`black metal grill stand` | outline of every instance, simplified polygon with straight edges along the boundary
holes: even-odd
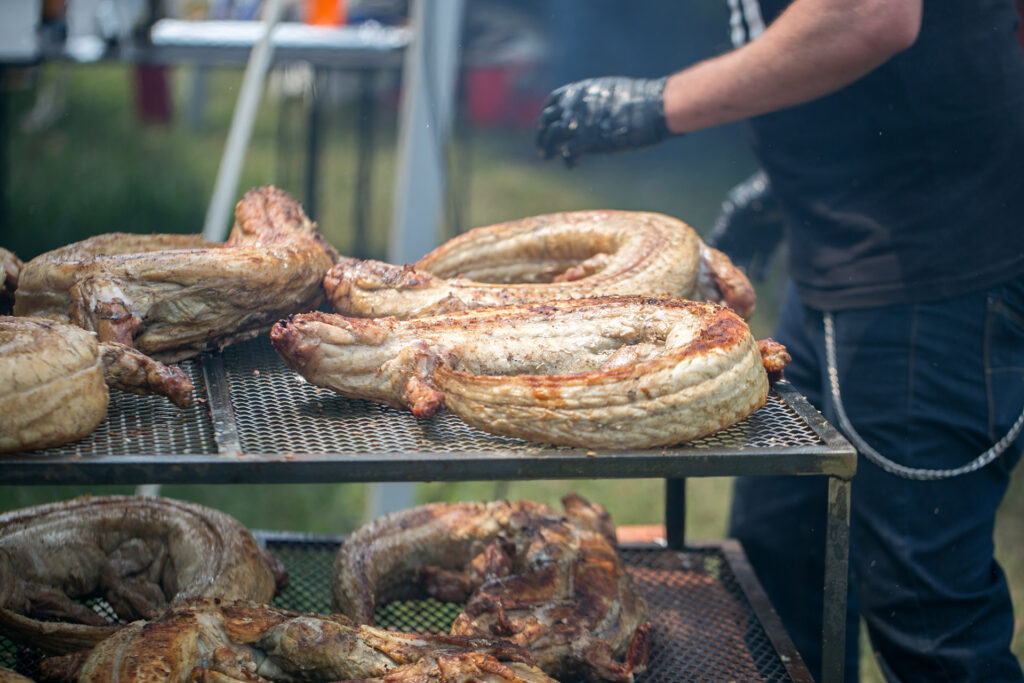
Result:
[[[669,551],[690,551],[683,538],[686,477],[805,474],[829,477],[823,647],[823,682],[842,682],[848,557],[850,482],[856,467],[856,450],[786,382],[776,383],[765,406],[741,422],[708,437],[664,450],[597,451],[547,446],[491,435],[472,429],[447,412],[426,420],[370,402],[343,399],[327,390],[310,385],[283,365],[264,337],[180,364],[196,384],[195,406],[181,411],[162,399],[113,392],[107,420],[89,437],[56,449],[0,456],[0,484],[70,484],[275,483],[637,478],[666,479],[666,529]]]

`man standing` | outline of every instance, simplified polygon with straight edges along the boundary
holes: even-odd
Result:
[[[1024,442],[1024,228],[1024,56],[1017,41],[1018,18],[1013,0],[729,0],[734,50],[656,80],[600,77],[566,85],[553,92],[540,117],[537,141],[543,156],[574,164],[584,155],[644,147],[671,136],[740,120],[749,120],[752,144],[784,216],[791,281],[775,336],[794,356],[786,377],[855,443],[862,456],[851,491],[851,615],[848,621],[847,678],[856,681],[858,616],[863,616],[882,670],[891,681],[1024,680],[1019,663],[1009,649],[1014,620],[1006,581],[992,554],[995,515]],[[820,675],[821,602],[826,484],[818,478],[738,478],[730,524],[813,675]]]

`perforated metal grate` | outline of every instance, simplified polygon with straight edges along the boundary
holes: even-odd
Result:
[[[800,662],[789,661],[789,670],[769,637],[769,628],[779,628],[764,623],[766,616],[757,613],[738,579],[738,572],[750,570],[734,567],[724,549],[713,544],[677,551],[644,548],[623,548],[621,557],[648,600],[652,622],[652,639],[648,671],[638,678],[638,683],[681,683],[687,681],[794,681],[790,671],[807,672]],[[274,600],[278,607],[321,613],[330,613],[330,577],[339,541],[310,536],[276,541],[272,535],[266,547],[288,567],[291,585]],[[379,626],[404,630],[447,632],[463,605],[430,600],[395,601],[377,608],[374,619]],[[772,636],[788,641],[788,637],[777,631]]]
[[[242,451],[254,453],[361,453],[382,451],[428,453],[491,452],[536,454],[545,451],[569,450],[491,435],[469,427],[448,411],[425,419],[367,401],[345,399],[328,390],[314,386],[286,367],[266,340],[254,341],[224,349],[224,363],[231,371],[231,398]],[[743,421],[709,437],[686,444],[687,449],[779,448],[822,445],[822,439],[773,391],[765,406]]]
[[[189,377],[194,386],[193,405],[186,409],[180,409],[169,402],[165,397],[152,395],[142,396],[111,389],[106,419],[88,436],[80,440],[60,447],[30,452],[30,454],[58,457],[110,456],[128,453],[144,453],[152,455],[170,455],[186,453],[205,453],[216,452],[213,427],[207,414],[205,388],[199,363],[194,359],[177,364]]]
[[[713,545],[681,551],[650,549],[624,549],[621,556],[648,600],[652,622],[652,638],[648,670],[638,678],[638,683],[681,683],[687,681],[793,681],[790,671],[806,672],[799,661],[786,664],[772,643],[762,619],[743,590],[726,552]],[[267,543],[268,549],[287,566],[291,583],[273,602],[278,607],[308,613],[330,613],[330,573],[339,540],[295,535],[282,540],[275,533]],[[463,607],[458,604],[432,600],[398,601],[379,607],[374,618],[379,626],[409,631],[446,632]],[[32,676],[41,658],[40,654],[0,638],[0,664]],[[94,608],[110,617],[110,608],[100,601]]]

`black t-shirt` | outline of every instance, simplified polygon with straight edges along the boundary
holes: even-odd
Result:
[[[1018,19],[1013,0],[925,0],[921,34],[913,46],[846,88],[810,103],[750,120],[755,153],[765,168],[786,213],[791,273],[804,303],[825,310],[935,300],[989,286],[1024,273],[1024,54],[1015,34]],[[755,36],[789,4],[783,0],[736,1],[732,22],[734,43]]]

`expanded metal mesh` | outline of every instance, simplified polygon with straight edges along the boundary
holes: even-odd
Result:
[[[510,452],[530,454],[563,449],[487,434],[468,426],[447,410],[434,417],[420,419],[405,411],[399,411],[367,401],[346,399],[327,389],[314,386],[286,367],[266,340],[254,341],[224,349],[224,362],[230,373],[231,395],[242,451],[253,453],[348,453],[387,452],[444,453],[475,452]],[[769,395],[767,404],[745,420],[708,437],[685,444],[688,449],[726,449],[822,446],[821,438],[774,392]]]
[[[114,456],[129,453],[159,455],[173,455],[185,453],[216,453],[213,427],[207,413],[205,388],[199,363],[194,359],[176,364],[191,380],[194,388],[192,406],[181,410],[163,396],[133,394],[111,389],[106,419],[89,435],[75,442],[58,447],[28,452],[33,455],[80,457],[87,456]]]
[[[539,455],[573,450],[487,434],[469,426],[447,410],[430,418],[416,418],[409,412],[396,410],[368,401],[346,399],[327,389],[314,386],[286,367],[265,338],[226,347],[222,358],[230,404],[224,407],[234,419],[241,452],[271,454],[332,454],[405,453],[413,454],[504,453]],[[179,409],[162,396],[141,396],[112,390],[107,419],[90,435],[74,443],[21,455],[79,458],[86,456],[216,454],[219,448],[200,360],[191,360],[178,364],[194,383],[194,404],[188,409]],[[826,445],[806,420],[774,392],[770,392],[766,405],[744,420],[717,433],[678,448],[662,449],[666,454],[694,450],[735,451],[751,449],[786,449]]]
[[[759,616],[740,585],[725,553],[713,545],[684,551],[648,549],[624,549],[621,557],[648,600],[652,622],[650,659],[647,671],[638,677],[638,683],[682,683],[688,681],[792,681]],[[338,547],[338,540],[297,536],[277,541],[272,534],[265,545],[288,568],[290,585],[274,599],[274,606],[305,613],[330,613],[330,583],[332,566]],[[374,615],[378,626],[406,631],[447,632],[463,605],[429,599],[396,601],[379,607]],[[0,664],[30,676],[35,672],[42,655],[0,637]],[[94,601],[93,608],[113,620],[113,613],[104,601]]]

